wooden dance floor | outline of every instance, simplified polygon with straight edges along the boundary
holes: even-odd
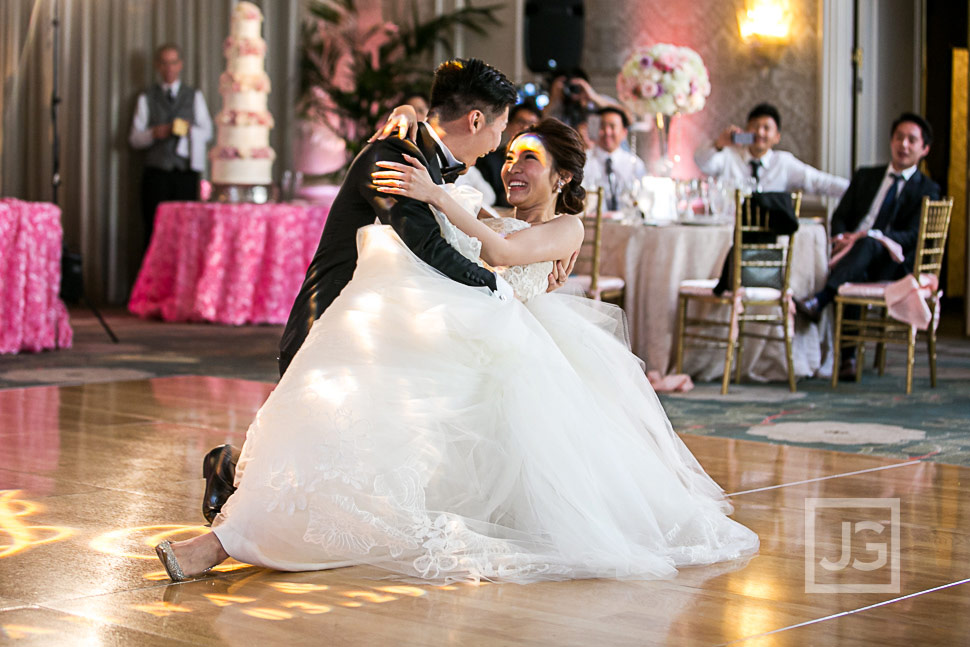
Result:
[[[521,586],[497,584],[434,586],[400,583],[364,567],[305,573],[277,573],[234,563],[197,582],[170,584],[150,548],[163,538],[182,539],[201,532],[201,458],[210,447],[225,442],[241,444],[249,422],[272,385],[220,378],[178,377],[138,381],[0,391],[0,643],[15,645],[710,645],[967,645],[970,637],[970,469],[916,460],[906,461],[728,439],[688,436],[684,439],[709,473],[732,495],[736,519],[760,534],[761,552],[747,563],[688,569],[670,581],[572,581]]]

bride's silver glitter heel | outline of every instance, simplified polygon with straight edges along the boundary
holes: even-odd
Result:
[[[175,555],[170,541],[164,540],[155,547],[155,551],[158,558],[162,563],[170,579],[174,582],[180,582],[188,580],[201,575],[211,570],[211,567],[204,570],[197,574],[189,576],[185,575]]]

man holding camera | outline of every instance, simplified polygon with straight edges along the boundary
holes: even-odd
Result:
[[[703,145],[695,151],[694,158],[697,165],[704,174],[716,177],[737,188],[769,192],[784,192],[801,190],[807,194],[841,197],[850,183],[847,179],[825,173],[797,159],[789,152],[772,150],[781,140],[781,118],[777,108],[770,104],[760,103],[749,112],[745,130],[733,124],[725,129],[714,142]]]
[[[543,117],[554,117],[575,128],[586,121],[588,115],[608,107],[622,109],[619,103],[611,97],[596,92],[591,86],[585,73],[581,70],[576,70],[570,76],[562,75],[554,78],[550,85],[548,103],[543,110]]]

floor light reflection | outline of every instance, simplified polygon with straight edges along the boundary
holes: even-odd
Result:
[[[37,546],[67,539],[75,533],[74,529],[59,526],[31,525],[24,523],[25,518],[43,511],[43,506],[39,503],[20,498],[22,490],[1,490],[0,495],[0,559],[8,557]]]
[[[300,594],[312,592],[328,590],[330,587],[327,585],[322,585],[307,583],[283,582],[273,582],[268,585],[281,593],[294,594]]]
[[[330,605],[319,604],[303,601],[290,601],[282,603],[282,606],[286,608],[295,608],[312,615],[320,614],[329,612],[333,609]]]
[[[277,621],[281,620],[285,620],[293,618],[293,614],[279,609],[261,607],[242,610],[244,614],[260,619]]]

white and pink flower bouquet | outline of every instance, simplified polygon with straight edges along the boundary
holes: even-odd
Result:
[[[702,109],[711,89],[708,72],[700,56],[690,48],[666,44],[637,47],[624,63],[617,77],[618,98],[639,117],[655,114],[669,115],[694,113]]]

